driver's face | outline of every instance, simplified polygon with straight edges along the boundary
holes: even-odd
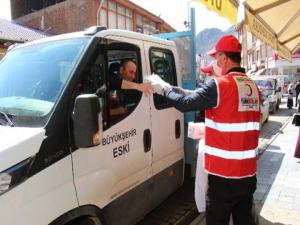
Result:
[[[132,62],[127,62],[125,66],[122,68],[121,69],[120,73],[123,79],[130,81],[131,81],[135,80],[136,72],[136,65]]]

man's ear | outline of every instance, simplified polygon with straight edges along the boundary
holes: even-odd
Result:
[[[122,76],[124,72],[124,67],[122,65],[119,70],[120,76]]]

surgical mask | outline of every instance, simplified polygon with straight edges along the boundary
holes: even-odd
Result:
[[[221,73],[222,71],[220,67],[218,66],[216,61],[214,61],[212,65],[216,76],[219,76],[223,74]]]

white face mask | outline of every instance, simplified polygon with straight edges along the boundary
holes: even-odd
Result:
[[[221,72],[221,68],[218,66],[216,61],[214,61],[213,64],[213,68],[216,76],[220,76],[222,71]]]

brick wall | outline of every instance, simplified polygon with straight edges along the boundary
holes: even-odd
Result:
[[[96,14],[99,3],[97,0],[69,0],[62,2],[32,13],[19,18],[16,20],[22,24],[54,34],[58,34],[71,32],[83,30],[88,27],[96,25]]]

